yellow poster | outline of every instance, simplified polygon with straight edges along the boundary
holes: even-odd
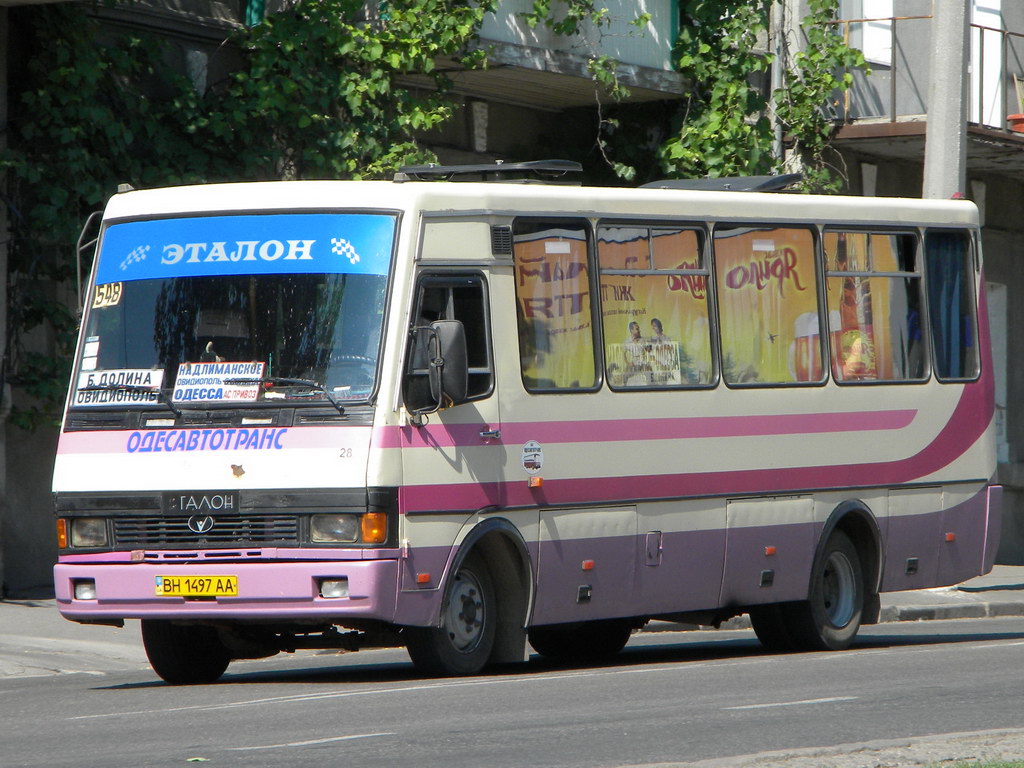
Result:
[[[601,301],[607,375],[612,387],[697,386],[711,382],[712,369],[707,297],[707,275],[703,275],[699,232],[692,230],[668,229],[649,229],[645,227],[606,227],[599,232],[599,246]]]
[[[529,389],[585,388],[593,386],[596,379],[586,236],[584,231],[571,228],[551,228],[536,232],[516,234],[514,256],[521,358],[524,381]]]
[[[813,235],[808,229],[788,229],[718,228],[715,232],[715,272],[718,291],[723,360],[723,375],[728,383],[782,383],[819,380],[822,376]]]

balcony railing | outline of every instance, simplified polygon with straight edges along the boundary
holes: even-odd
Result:
[[[873,119],[894,122],[924,118],[927,113],[930,81],[931,16],[896,16],[888,18],[837,20],[846,43],[863,50],[871,68],[870,75],[860,70],[853,73],[853,84],[836,106],[835,118],[847,121]],[[971,23],[969,42],[969,123],[1003,131],[1009,131],[1007,115],[1024,113],[1024,34]]]

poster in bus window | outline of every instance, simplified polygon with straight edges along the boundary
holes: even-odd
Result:
[[[602,229],[599,243],[599,256],[602,270],[647,270],[648,274],[602,274],[600,284],[607,373],[612,386],[690,386],[709,383],[712,371],[707,301],[707,279],[705,275],[678,274],[679,271],[701,269],[698,233],[686,230],[653,230],[623,227]],[[651,274],[653,257],[653,270],[666,270],[665,275]]]
[[[588,387],[593,385],[595,376],[587,248],[584,232],[573,229],[550,229],[542,232],[517,236],[514,252],[521,358],[524,381],[529,387],[538,389]]]
[[[833,375],[840,380],[889,380],[906,376],[909,370],[910,324],[913,320],[913,313],[909,305],[906,284],[889,278],[873,277],[861,274],[833,275],[828,280],[829,328],[833,362]],[[864,233],[826,233],[824,244],[828,269],[834,273],[841,272],[893,273],[902,269],[897,257],[898,247],[893,236]]]
[[[715,236],[715,266],[720,308],[724,377],[730,383],[782,383],[820,380],[821,374],[820,343],[813,236],[809,230],[799,229],[758,230],[737,228],[717,230]]]

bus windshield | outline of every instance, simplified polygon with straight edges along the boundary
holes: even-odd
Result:
[[[365,402],[374,390],[395,224],[394,215],[320,213],[222,216],[125,222],[108,227],[103,236],[79,360],[72,407],[152,404],[159,399],[176,407],[234,406],[267,403]]]

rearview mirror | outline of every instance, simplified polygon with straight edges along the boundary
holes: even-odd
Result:
[[[428,373],[431,395],[436,406],[433,410],[440,410],[465,402],[467,396],[468,380],[467,344],[463,324],[457,320],[441,320],[431,323],[427,342],[428,356]]]

